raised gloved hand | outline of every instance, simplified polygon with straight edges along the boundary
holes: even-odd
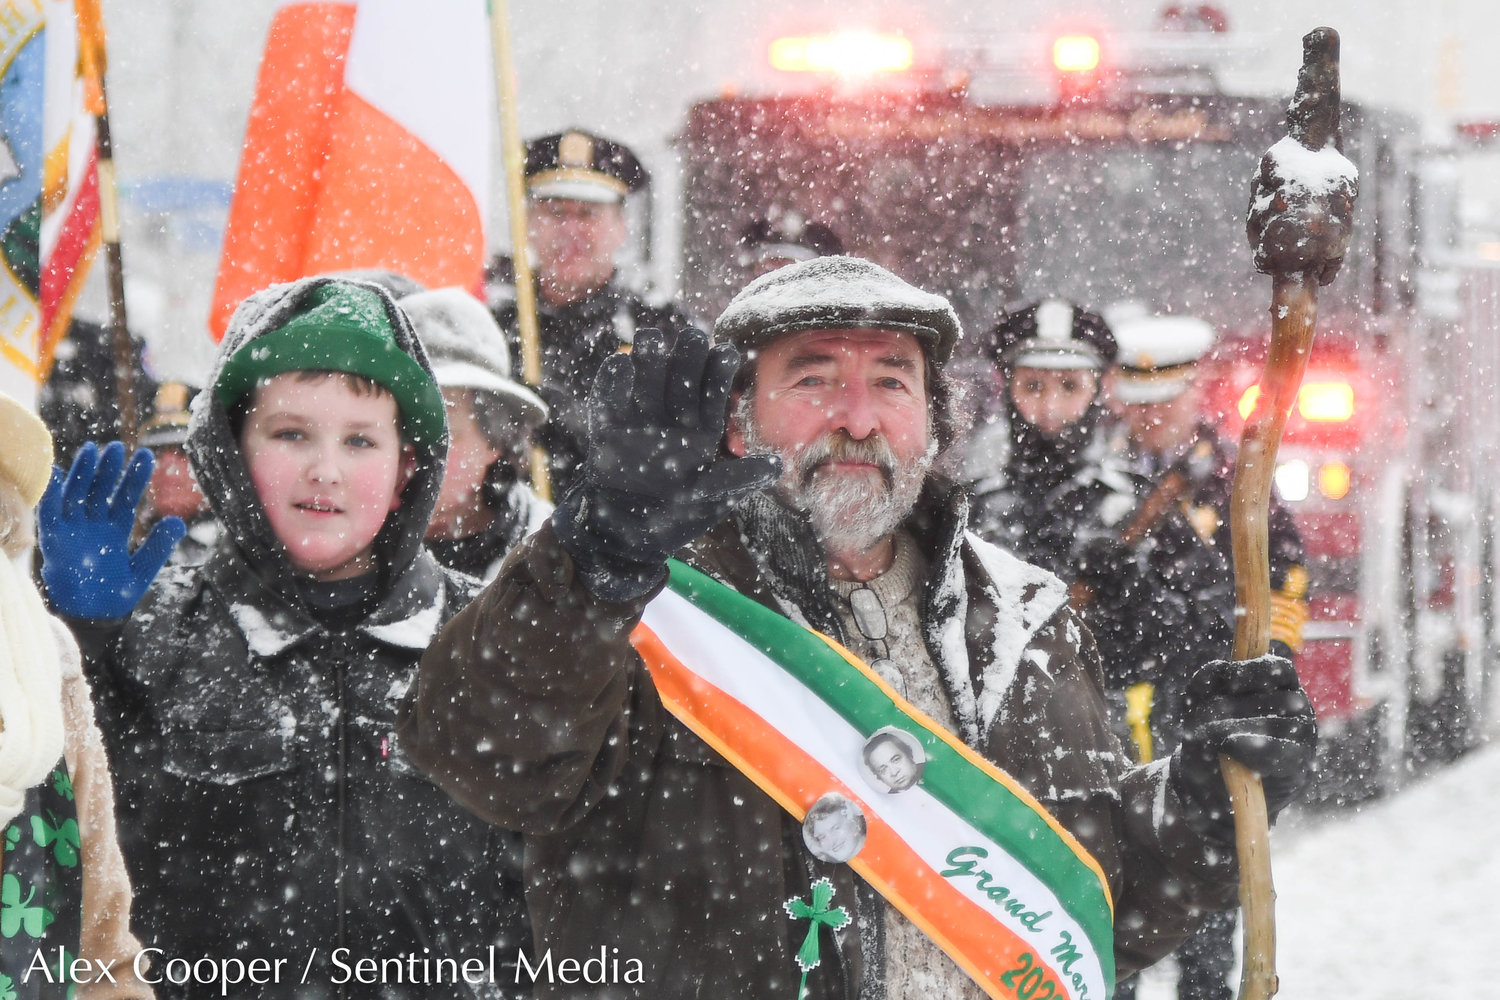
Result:
[[[590,397],[587,454],[580,480],[569,490],[552,515],[553,527],[591,592],[610,601],[638,598],[662,581],[667,557],[724,518],[742,497],[773,482],[780,473],[780,461],[771,456],[723,457],[721,450],[730,391],[739,362],[738,352],[728,344],[710,348],[707,336],[696,329],[683,332],[670,353],[659,330],[640,330],[632,353],[611,356],[601,366]]]
[[[129,549],[136,510],[154,469],[154,456],[146,449],[137,450],[126,464],[124,444],[112,442],[101,450],[90,441],[81,447],[66,475],[57,467],[38,507],[38,537],[43,559],[42,578],[54,609],[77,619],[113,620],[129,615],[186,531],[180,517],[163,518],[134,552]]]
[[[1182,700],[1181,741],[1172,761],[1173,775],[1186,809],[1186,819],[1197,831],[1225,842],[1234,841],[1234,820],[1218,757],[1224,753],[1260,774],[1268,813],[1273,819],[1310,782],[1318,732],[1313,710],[1289,660],[1268,654],[1246,661],[1213,661],[1198,669],[1189,680]]]

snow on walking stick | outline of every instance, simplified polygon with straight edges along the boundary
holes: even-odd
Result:
[[[1237,599],[1234,658],[1248,660],[1268,650],[1270,626],[1268,535],[1269,494],[1282,430],[1299,390],[1311,347],[1317,310],[1316,287],[1334,279],[1348,247],[1353,206],[1357,191],[1357,169],[1340,153],[1339,37],[1326,26],[1304,36],[1304,59],[1288,115],[1288,135],[1264,154],[1253,184],[1246,229],[1257,269],[1273,276],[1272,339],[1256,405],[1247,422],[1238,453],[1231,504],[1231,523]],[[1274,894],[1270,868],[1267,811],[1259,774],[1224,755],[1220,760],[1233,805],[1240,865],[1240,890],[1244,921],[1244,957],[1240,991],[1241,1000],[1263,1000],[1276,992]]]

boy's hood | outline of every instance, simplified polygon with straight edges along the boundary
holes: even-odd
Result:
[[[200,392],[193,402],[186,449],[200,486],[237,550],[258,575],[295,604],[302,602],[291,583],[296,574],[256,494],[226,408],[219,402],[216,389],[226,362],[244,346],[283,326],[290,317],[305,309],[316,290],[336,279],[320,277],[272,286],[251,296],[238,307],[215,357],[206,391]],[[440,441],[430,446],[416,445],[416,472],[403,492],[400,508],[389,516],[375,544],[382,594],[419,554],[441,487],[448,445],[446,429]],[[384,290],[370,283],[359,283],[377,291],[390,316],[396,344],[431,375],[428,359],[406,316]]]

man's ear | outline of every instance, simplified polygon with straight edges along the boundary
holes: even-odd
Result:
[[[395,511],[400,507],[401,499],[405,489],[415,475],[417,464],[417,459],[415,448],[410,444],[402,444],[401,457],[397,480],[392,496],[389,511]]]
[[[733,392],[730,399],[728,417],[726,425],[725,442],[728,449],[732,454],[738,457],[744,457],[747,453],[744,437],[743,429],[740,425],[740,408],[741,392]]]

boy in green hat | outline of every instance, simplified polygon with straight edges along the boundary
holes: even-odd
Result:
[[[109,520],[108,511],[134,507],[139,491],[119,445],[82,451],[69,476],[54,480],[55,514],[43,528],[44,573],[55,605],[74,620],[101,703],[101,721],[121,789],[121,828],[137,889],[143,939],[167,958],[265,961],[256,996],[337,996],[356,988],[351,969],[367,958],[383,968],[381,997],[494,995],[494,985],[457,972],[496,944],[495,979],[506,984],[522,931],[518,890],[492,828],[465,812],[409,765],[394,738],[394,713],[433,634],[475,594],[476,582],[438,566],[421,544],[443,477],[448,440],[443,400],[409,320],[386,291],[369,283],[323,276],[266,289],[241,305],[220,348],[210,385],[195,401],[186,446],[199,481],[225,530],[203,566],[168,568],[132,613],[142,573],[129,565],[128,518]]]

